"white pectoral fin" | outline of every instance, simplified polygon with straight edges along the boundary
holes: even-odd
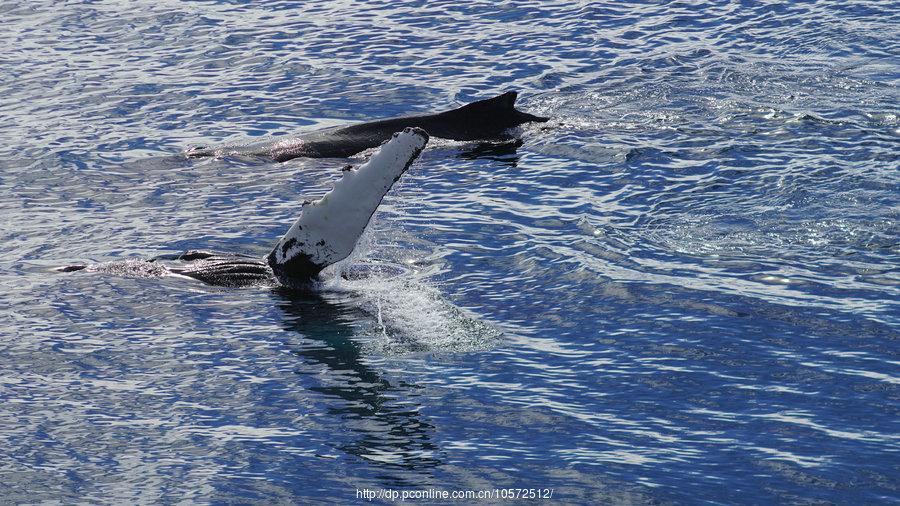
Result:
[[[405,128],[380,147],[365,164],[354,170],[345,170],[330,192],[317,201],[304,204],[299,218],[279,241],[268,257],[268,262],[281,282],[287,284],[304,283],[315,277],[322,269],[349,256],[373,214],[387,192],[417,157],[427,143],[428,135],[424,130],[417,128]]]

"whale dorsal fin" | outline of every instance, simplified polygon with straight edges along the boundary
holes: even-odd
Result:
[[[341,178],[327,194],[317,201],[304,203],[300,217],[290,228],[267,257],[267,261],[282,284],[289,285],[303,284],[316,277],[322,269],[349,256],[373,214],[385,195],[421,152],[428,140],[428,134],[422,129],[409,127],[400,132],[396,133],[371,156],[368,161],[357,169],[343,170]]]
[[[473,121],[503,124],[503,126],[513,126],[528,122],[547,122],[549,118],[537,116],[517,110],[515,104],[517,97],[517,91],[509,91],[500,95],[468,104],[447,113],[457,118],[461,117]]]
[[[454,111],[477,113],[502,113],[506,114],[515,111],[515,102],[517,98],[517,91],[509,91],[500,95],[491,98],[478,101],[467,104]]]

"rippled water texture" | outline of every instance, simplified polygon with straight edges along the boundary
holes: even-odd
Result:
[[[161,1],[138,3],[0,3],[0,235],[0,496],[4,502],[349,502],[361,488],[426,489],[550,488],[563,503],[897,503],[900,468],[898,337],[900,166],[900,11],[895,2],[537,3],[418,3],[260,2],[256,4]],[[300,200],[322,196],[347,160],[294,160],[283,164],[240,158],[186,160],[177,154],[191,145],[251,142],[335,124],[447,108],[512,89],[520,90],[520,107],[554,120],[522,129],[522,146],[434,143],[388,196],[353,259],[339,269],[366,267],[367,278],[345,282],[334,271],[316,296],[265,289],[222,290],[176,279],[138,279],[51,270],[66,263],[141,258],[199,247],[264,254],[297,215]]]

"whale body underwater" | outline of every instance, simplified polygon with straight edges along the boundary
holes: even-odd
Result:
[[[345,158],[374,147],[381,147],[358,169],[344,168],[342,176],[328,193],[319,200],[302,204],[300,216],[269,253],[263,258],[237,253],[191,250],[181,254],[160,256],[149,259],[132,259],[90,264],[71,265],[57,269],[64,272],[87,271],[134,277],[156,277],[175,276],[192,278],[214,286],[237,287],[259,285],[279,286],[294,289],[308,289],[324,268],[349,256],[384,196],[424,149],[431,135],[459,141],[511,139],[506,130],[528,122],[544,122],[549,119],[515,110],[516,92],[508,92],[492,98],[471,103],[453,110],[434,114],[386,119],[317,131],[298,137],[264,144],[189,150],[185,153],[188,157],[221,156],[236,154],[266,157],[276,161],[283,161],[298,157]]]
[[[428,141],[429,135],[422,129],[409,127],[395,134],[359,168],[344,170],[341,177],[327,194],[317,201],[303,203],[300,216],[279,241],[268,255],[262,258],[236,253],[226,253],[196,250],[173,256],[161,256],[146,260],[126,260],[101,263],[72,265],[58,269],[64,272],[83,271],[97,272],[135,277],[183,276],[196,279],[211,285],[233,287],[257,285],[268,285],[299,289],[307,288],[322,269],[349,256],[369,221],[385,195],[423,150]]]
[[[281,162],[299,157],[318,158],[345,158],[382,144],[394,134],[408,127],[420,128],[433,137],[459,141],[498,140],[509,139],[508,129],[530,122],[546,122],[549,118],[534,115],[515,109],[517,92],[510,91],[495,97],[470,103],[455,109],[433,114],[405,116],[319,130],[292,137],[254,144],[230,146],[190,148],[183,153],[188,157],[220,157],[233,155],[257,156]]]

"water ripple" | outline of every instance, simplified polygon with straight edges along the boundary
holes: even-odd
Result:
[[[9,3],[2,6],[0,189],[2,292],[0,296],[0,492],[8,502],[344,502],[362,488],[424,489],[555,488],[555,498],[571,503],[764,502],[878,503],[896,501],[898,374],[900,95],[898,12],[883,2],[754,3],[616,2],[285,2],[223,2],[101,4]],[[519,89],[521,108],[553,119],[520,129],[521,143],[480,145],[435,141],[387,197],[354,258],[331,271],[324,289],[313,297],[267,290],[219,290],[174,280],[61,275],[51,270],[65,263],[145,257],[196,247],[263,254],[298,212],[299,201],[324,195],[347,160],[188,160],[175,156],[188,146],[248,142],[359,120],[447,108],[509,89]],[[359,268],[371,276],[348,281],[338,275]]]

